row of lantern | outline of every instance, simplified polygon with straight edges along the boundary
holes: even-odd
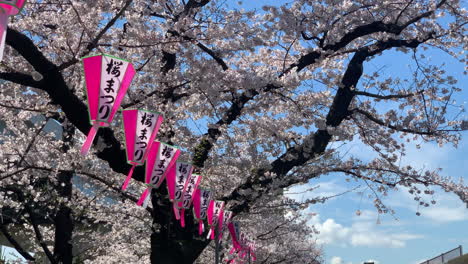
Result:
[[[229,253],[228,257],[226,260],[227,263],[232,264],[239,264],[250,263],[250,260],[256,261],[256,257],[255,253],[256,247],[256,243],[248,236],[244,233],[240,232],[239,223],[237,222],[231,222],[228,224],[228,228],[231,235],[233,246]]]
[[[184,228],[185,224],[185,211],[189,209],[193,202],[193,214],[199,225],[199,235],[204,232],[203,220],[207,220],[209,227],[208,238],[215,239],[215,230],[217,226],[220,236],[229,225],[233,225],[230,229],[234,247],[232,253],[237,255],[236,259],[242,260],[249,251],[249,258],[253,253],[254,246],[231,222],[232,212],[224,209],[224,201],[211,200],[212,192],[198,187],[201,180],[201,175],[192,173],[194,168],[190,163],[177,161],[181,151],[176,147],[155,140],[160,126],[163,120],[163,115],[157,112],[139,109],[127,109],[122,111],[127,161],[132,166],[122,186],[122,190],[126,189],[131,179],[135,166],[140,166],[146,164],[145,171],[145,183],[147,187],[142,194],[137,204],[146,207],[150,199],[152,189],[159,188],[163,181],[166,180],[170,200],[173,204],[174,215]],[[106,127],[110,125],[131,83],[136,72],[132,64],[125,60],[109,55],[101,54],[101,55],[86,57],[82,59],[85,77],[90,122],[92,126],[82,147],[81,154],[87,155],[99,127]]]

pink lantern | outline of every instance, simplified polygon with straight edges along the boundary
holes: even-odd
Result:
[[[26,0],[0,0],[0,61],[2,61],[5,44],[6,34],[8,21],[8,17],[11,16],[16,15],[20,13],[26,2]]]
[[[131,62],[108,55],[102,54],[100,55],[86,57],[82,59],[85,76],[90,122],[92,126],[84,143],[81,150],[81,155],[87,155],[99,127],[106,127],[110,125],[118,109],[135,74],[135,71]]]
[[[232,240],[233,244],[233,250],[231,250],[231,255],[234,249],[236,251],[240,249],[239,237],[240,233],[239,223],[237,222],[232,222],[228,224],[228,229],[231,235]]]
[[[157,141],[155,141],[152,145],[149,151],[146,162],[145,177],[145,182],[148,186],[141,196],[137,204],[141,206],[146,207],[151,196],[151,190],[159,187],[165,178],[167,173],[170,168],[174,166],[180,154],[180,150],[173,146]]]
[[[210,230],[207,237],[208,238],[214,239],[215,238],[214,229],[218,226],[220,215],[221,217],[222,213],[224,206],[224,201],[216,201],[212,200],[208,208],[208,224],[210,228]]]
[[[160,126],[163,120],[162,114],[145,110],[132,109],[123,111],[123,122],[125,135],[127,162],[132,165],[132,166],[122,187],[122,191],[126,189],[133,173],[135,166],[143,165],[154,141],[158,132]]]
[[[218,240],[221,240],[224,231],[227,227],[227,225],[231,222],[232,214],[233,214],[232,211],[225,210],[224,212],[223,210],[222,218],[220,215],[219,230],[219,236]]]
[[[206,218],[207,214],[208,207],[211,199],[212,193],[210,190],[202,189],[200,188],[195,191],[193,201],[193,210],[195,219],[199,222],[199,235],[201,235],[204,231],[204,227],[203,220]]]
[[[166,177],[166,181],[168,189],[169,195],[170,200],[174,203],[173,209],[177,220],[181,219],[180,218],[179,208],[175,205],[182,202],[182,195],[194,168],[192,164],[185,162],[177,162],[175,166],[170,169]]]
[[[177,204],[176,206],[181,209],[181,226],[185,228],[185,210],[190,208],[193,199],[193,195],[199,184],[202,178],[201,175],[196,174],[192,174],[189,179],[182,196],[182,203]]]

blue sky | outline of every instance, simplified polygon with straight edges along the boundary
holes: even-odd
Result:
[[[315,225],[321,233],[317,235],[326,255],[326,263],[335,264],[357,264],[369,260],[374,260],[380,264],[400,263],[405,264],[417,264],[458,246],[462,245],[466,253],[468,249],[468,210],[456,195],[439,190],[434,195],[437,204],[428,208],[420,208],[421,216],[415,216],[418,209],[417,204],[409,194],[403,189],[398,192],[393,192],[384,202],[395,210],[397,220],[389,215],[381,216],[377,225],[377,214],[370,199],[361,197],[359,193],[363,188],[333,199],[322,205],[316,205],[309,208],[309,212],[318,214],[310,218],[310,223]],[[401,161],[419,168],[442,169],[442,174],[457,179],[461,177],[468,183],[468,131],[462,133],[463,138],[457,149],[449,144],[441,148],[434,143],[423,143],[420,150],[413,146],[408,148],[408,155]],[[317,185],[321,186],[316,191],[294,196],[299,199],[310,198],[317,196],[330,196],[355,188],[360,183],[346,183],[342,174],[333,174],[311,181],[310,184],[293,188],[290,192],[297,192]],[[403,79],[413,66],[408,56],[392,51],[365,64],[365,71],[370,72],[385,66],[384,75],[396,74]],[[463,73],[464,66],[443,52],[432,50],[424,54],[435,64],[446,63],[446,70],[458,79],[458,87],[465,88],[468,83],[468,78]],[[366,160],[372,153],[358,142],[352,142],[342,151]],[[454,97],[459,103],[467,106],[468,92],[466,89]],[[355,210],[359,210],[363,213],[358,217]],[[463,119],[468,119],[467,114],[461,114]]]
[[[420,208],[421,216],[417,216],[418,206],[410,195],[403,190],[391,194],[384,202],[396,211],[396,219],[389,215],[381,216],[377,225],[378,217],[371,200],[358,194],[361,189],[330,200],[324,204],[315,205],[308,209],[308,213],[314,213],[310,217],[310,223],[315,225],[320,232],[318,239],[324,250],[326,263],[333,264],[359,264],[369,260],[374,260],[376,264],[418,264],[422,262],[461,245],[468,253],[468,209],[455,195],[439,190],[434,195],[437,204],[428,208]],[[442,168],[442,174],[456,178],[462,177],[468,184],[468,131],[462,133],[463,138],[457,149],[448,144],[442,148],[433,143],[423,144],[419,150],[414,147],[409,148],[409,153],[402,162],[414,165],[419,168]],[[289,192],[296,192],[320,185],[316,191],[292,196],[300,199],[333,195],[355,188],[359,183],[348,183],[343,180],[343,175],[333,174],[312,181],[307,185],[294,187]],[[392,51],[365,64],[365,72],[371,72],[385,66],[383,74],[394,75],[404,78],[414,67],[409,56],[401,53]],[[445,63],[445,69],[458,80],[458,88],[466,88],[468,81],[467,75],[463,75],[464,65],[442,52],[431,49],[423,54],[435,64]],[[261,10],[261,5],[277,5],[292,1],[278,1],[259,0],[255,1],[242,1],[241,8]],[[350,154],[364,158],[371,154],[361,144],[353,142],[346,147]],[[454,98],[467,108],[468,90],[466,89]],[[362,212],[360,216],[356,216],[356,209]],[[233,7],[237,1],[228,1]],[[467,120],[468,116],[464,114],[462,118]]]

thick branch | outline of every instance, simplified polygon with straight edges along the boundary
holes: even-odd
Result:
[[[353,41],[361,37],[372,34],[381,32],[390,33],[398,35],[405,29],[409,26],[419,21],[424,18],[428,17],[433,14],[436,10],[432,10],[423,13],[411,19],[404,24],[400,25],[393,23],[385,23],[381,21],[375,21],[369,24],[359,26],[355,28],[351,31],[345,34],[340,40],[335,43],[326,45],[321,49],[324,51],[336,51],[346,46]],[[292,69],[296,67],[296,71],[300,71],[306,67],[316,62],[317,59],[322,55],[322,51],[314,51],[304,55],[300,58],[298,62],[291,64],[288,68],[282,75],[286,74]],[[442,0],[436,7],[436,9],[443,5],[447,0]]]
[[[285,177],[291,169],[304,164],[311,159],[323,154],[332,137],[327,130],[319,130],[306,138],[303,143],[297,146],[289,148],[284,154],[271,163],[271,169],[259,169],[252,180],[251,178],[245,183],[237,187],[231,194],[223,199],[228,201],[233,200],[240,202],[230,209],[235,213],[248,210],[251,204],[263,194],[268,192],[269,185],[274,180],[270,177],[265,177],[266,172],[273,173],[280,179]],[[354,96],[352,88],[356,86],[363,72],[363,62],[369,55],[368,49],[363,49],[355,54],[351,60],[341,82],[341,86],[338,90],[326,118],[326,125],[332,127],[337,127],[349,114],[348,108]],[[248,197],[242,194],[246,190],[250,189],[257,185],[265,189],[260,191],[256,190],[260,194],[255,197]],[[298,180],[290,179],[287,184],[294,183]]]
[[[332,137],[327,130],[318,129],[315,133],[310,135],[304,140],[302,144],[289,148],[284,154],[271,163],[271,167],[267,169],[263,168],[259,169],[247,182],[237,187],[231,194],[223,199],[227,201],[232,200],[243,201],[237,204],[231,209],[236,213],[247,210],[254,201],[269,191],[269,187],[273,180],[272,178],[265,175],[267,172],[276,174],[278,178],[285,178],[294,167],[303,165],[310,160],[323,154]],[[341,85],[338,89],[326,118],[326,123],[327,127],[336,127],[340,125],[342,121],[352,114],[348,109],[351,102],[356,94],[354,90],[363,72],[363,63],[367,58],[386,50],[395,47],[409,47],[414,48],[433,37],[430,36],[422,40],[397,40],[391,39],[385,42],[379,42],[373,45],[364,47],[355,53],[349,64],[347,69],[342,78]],[[259,194],[255,197],[251,198],[241,195],[245,190],[252,189],[253,186],[260,186],[265,189],[260,191],[256,190]],[[300,179],[292,178],[286,181],[279,187],[283,188],[291,185],[300,182]]]
[[[11,235],[6,228],[6,226],[2,224],[0,224],[0,230],[9,242],[16,250],[19,254],[27,260],[31,261],[35,261],[35,258],[32,256],[25,250],[23,248]]]
[[[222,68],[225,71],[229,68],[222,58],[219,56],[213,51],[203,44],[199,42],[198,41],[197,45],[199,48],[211,56]]]
[[[7,39],[7,43],[20,53],[35,69],[43,75],[43,79],[40,88],[48,94],[52,103],[60,106],[62,111],[65,113],[69,121],[83,133],[87,134],[91,126],[88,119],[87,107],[69,88],[57,66],[50,61],[40,52],[31,39],[16,30],[8,29]],[[109,163],[110,168],[119,173],[125,174],[129,171],[130,167],[127,163],[125,151],[121,147],[120,142],[116,139],[112,130],[108,128],[100,128],[98,134],[96,141],[100,141],[103,146],[102,150],[98,151],[97,157]],[[141,181],[143,180],[143,167],[137,167],[132,178]]]
[[[38,241],[44,252],[52,264],[58,264],[57,260],[55,258],[52,253],[47,246],[44,240],[43,239],[42,233],[41,233],[37,224],[32,216],[32,211],[28,204],[27,206],[26,204],[26,208],[29,214],[30,214],[30,218],[29,218],[32,225]]]
[[[406,98],[412,97],[418,94],[422,93],[422,91],[413,93],[401,94],[382,95],[371,93],[363,91],[359,91],[355,90],[354,92],[356,95],[360,95],[385,100],[397,99]]]
[[[204,167],[204,164],[208,157],[208,155],[214,144],[221,134],[220,126],[228,125],[235,121],[241,114],[242,110],[247,103],[260,93],[254,89],[249,89],[241,94],[240,96],[234,98],[228,110],[223,114],[222,118],[209,128],[208,131],[201,140],[199,144],[195,147],[193,159],[193,164],[200,168]],[[280,87],[272,84],[268,84],[263,90],[265,93],[272,90]]]
[[[33,80],[32,76],[23,73],[15,72],[0,72],[0,79],[1,79],[22,85],[37,88],[40,86],[40,82]]]
[[[397,131],[421,135],[427,135],[432,136],[436,135],[436,131],[421,131],[413,129],[405,128],[387,123],[380,119],[379,119],[372,114],[363,110],[359,109],[353,109],[353,112],[359,113],[359,114],[363,115],[370,120],[380,125]]]

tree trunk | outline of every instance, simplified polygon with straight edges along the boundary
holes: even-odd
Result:
[[[55,235],[54,256],[56,260],[60,263],[68,264],[72,264],[73,259],[72,244],[72,236],[74,225],[71,213],[71,209],[64,204],[61,204],[59,210],[56,215],[55,219]],[[70,199],[72,192],[72,184],[71,180],[73,175],[70,171],[66,173],[59,173],[58,176],[59,187],[58,188],[60,196]]]
[[[152,196],[153,212],[153,223],[151,239],[151,264],[190,264],[194,262],[209,243],[211,241],[206,239],[206,232],[200,236],[198,234],[198,223],[194,222],[193,214],[191,209],[185,212],[185,228],[180,227],[180,221],[176,220],[173,212],[172,203],[167,199],[161,199],[161,194],[165,196],[167,192],[166,188],[161,187],[161,192]]]

